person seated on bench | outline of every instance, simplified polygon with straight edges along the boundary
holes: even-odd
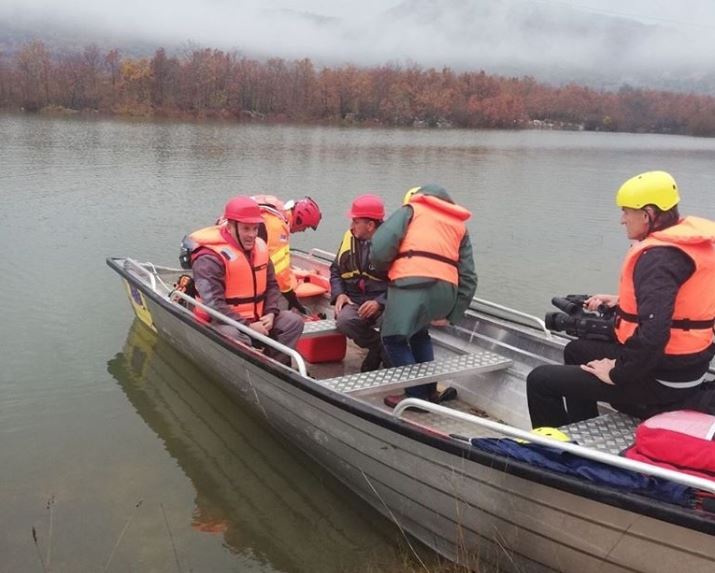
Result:
[[[471,215],[468,210],[455,204],[445,189],[436,185],[427,185],[409,190],[403,200],[403,206],[390,216],[373,236],[372,261],[378,270],[388,271],[389,283],[386,308],[381,329],[381,335],[392,367],[435,360],[429,330],[429,325],[442,326],[461,320],[475,293],[477,282],[471,241],[465,224]],[[456,398],[456,390],[451,387],[439,394],[436,382],[405,389],[407,396],[438,402]],[[385,403],[393,408],[406,395],[392,395],[385,398]]]
[[[634,241],[623,262],[618,295],[593,294],[584,304],[590,310],[596,310],[601,304],[615,309],[614,341],[606,341],[581,338],[569,342],[564,350],[564,365],[541,365],[531,371],[527,378],[527,401],[533,427],[566,425],[598,416],[597,401],[609,402],[618,410],[644,419],[662,411],[681,409],[698,394],[714,355],[713,330],[715,315],[715,222],[692,216],[681,218],[678,209],[680,197],[676,181],[668,172],[652,171],[639,174],[623,183],[616,194],[616,205],[622,209],[621,221],[629,240]]]
[[[263,221],[259,205],[252,198],[239,196],[231,199],[224,208],[224,223],[196,231],[185,238],[184,243],[191,252],[191,261],[196,289],[202,303],[264,335],[268,336],[290,348],[295,348],[303,330],[304,320],[292,311],[279,311],[278,304],[281,294],[278,286],[266,243],[258,237],[258,225]],[[214,326],[222,334],[250,345],[252,339],[232,326],[217,322]],[[271,348],[266,348],[266,354],[285,364],[290,365],[290,356]],[[203,320],[212,320],[196,306],[195,313]]]
[[[330,268],[331,302],[335,307],[337,330],[355,342],[359,347],[369,349],[361,367],[361,372],[373,371],[379,368],[384,359],[379,332],[375,328],[381,316],[386,303],[387,277],[386,273],[376,271],[370,262],[371,238],[383,221],[385,209],[382,199],[377,196],[368,194],[357,197],[353,202],[348,216],[351,220],[350,228],[344,235],[336,256]]]
[[[297,279],[291,265],[290,246],[290,235],[310,229],[316,230],[322,218],[321,211],[316,201],[309,197],[284,202],[272,195],[255,195],[251,197],[259,204],[264,223],[259,226],[258,236],[266,242],[268,246],[270,257],[273,263],[277,282],[281,292],[288,303],[288,309],[296,309],[302,314],[309,314],[307,310],[300,301],[295,291],[297,284]]]

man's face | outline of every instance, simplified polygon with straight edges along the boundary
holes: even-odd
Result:
[[[636,209],[625,207],[622,210],[621,222],[626,228],[627,237],[631,240],[642,240],[648,234],[649,224],[649,220],[648,213],[643,209]]]
[[[236,230],[239,241],[243,248],[247,250],[253,249],[258,232],[258,224],[250,223],[236,222]]]
[[[373,220],[364,218],[352,218],[350,230],[355,237],[360,240],[370,240],[374,234],[377,227]]]

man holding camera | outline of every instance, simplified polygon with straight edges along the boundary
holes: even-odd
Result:
[[[594,295],[587,298],[583,306],[591,312],[604,307],[615,309],[614,341],[580,338],[569,343],[564,349],[564,366],[538,366],[527,377],[527,398],[533,427],[551,426],[556,427],[596,417],[598,401],[610,402],[616,409],[640,417],[678,408],[697,391],[704,380],[715,349],[713,334],[715,313],[715,222],[695,217],[680,218],[678,211],[679,194],[676,182],[668,173],[653,170],[627,180],[618,191],[615,202],[622,208],[621,222],[625,227],[629,239],[636,241],[627,254],[622,269],[618,295]]]

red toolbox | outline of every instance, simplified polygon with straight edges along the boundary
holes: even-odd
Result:
[[[306,361],[313,363],[336,362],[344,360],[346,352],[346,338],[342,333],[333,332],[323,334],[305,335],[299,340],[296,348]]]

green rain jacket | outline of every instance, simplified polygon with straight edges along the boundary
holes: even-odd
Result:
[[[470,237],[467,231],[461,242],[459,252],[458,287],[449,282],[429,277],[407,277],[389,283],[387,301],[381,331],[382,337],[400,335],[409,338],[418,332],[429,327],[431,321],[446,318],[453,324],[461,320],[473,297],[477,286],[477,278]],[[413,211],[409,204],[401,207],[388,218],[377,230],[372,239],[372,263],[377,270],[387,271],[398,252],[400,244],[405,235],[412,218]],[[445,189],[436,185],[427,185],[420,188],[420,193],[454,203]]]

